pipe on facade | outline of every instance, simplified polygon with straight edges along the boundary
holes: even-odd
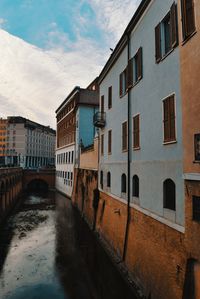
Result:
[[[127,217],[125,233],[124,240],[124,244],[123,251],[122,260],[125,261],[127,248],[128,238],[129,229],[130,217],[131,216],[130,211],[130,173],[131,153],[131,140],[130,136],[131,120],[131,99],[130,92],[131,90],[127,84],[128,88],[128,92],[127,96],[128,96],[127,115],[127,125],[128,135],[127,133],[128,139],[128,145],[127,164]],[[129,64],[130,57],[130,53],[131,49],[130,44],[130,35],[131,34],[127,33],[127,46],[128,44],[127,51],[127,58]]]

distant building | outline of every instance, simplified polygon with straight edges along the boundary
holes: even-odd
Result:
[[[7,135],[7,119],[2,119],[1,117],[0,122],[0,166],[3,165],[5,165],[6,147]]]
[[[98,91],[97,78],[86,88],[75,87],[72,91],[58,108],[56,111],[57,125],[56,159],[56,188],[63,193],[70,197],[72,194],[74,175],[74,167],[78,167],[80,162],[80,148],[92,145],[95,134],[95,129],[93,125],[93,117],[98,109]]]
[[[6,154],[5,161],[5,165],[18,165],[24,168],[36,168],[40,167],[45,166],[55,165],[55,141],[56,131],[47,126],[44,126],[25,118],[18,116],[12,116],[7,118]]]

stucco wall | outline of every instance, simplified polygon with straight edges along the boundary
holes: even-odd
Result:
[[[83,169],[92,169],[97,170],[98,168],[98,138],[95,138],[94,141],[94,146],[93,148],[83,152],[81,152],[80,159],[80,168]]]
[[[182,124],[180,88],[180,68],[179,47],[175,48],[167,57],[158,64],[155,63],[155,27],[165,17],[174,1],[154,0],[151,4],[141,20],[131,35],[131,58],[135,55],[140,46],[143,50],[143,79],[135,86],[131,89],[131,112],[132,116],[130,120],[131,131],[129,134],[132,142],[132,117],[140,112],[140,139],[141,149],[137,151],[131,151],[131,177],[136,173],[140,179],[140,205],[144,208],[148,209],[158,215],[168,217],[163,208],[163,181],[169,178],[173,179],[176,185],[176,213],[170,216],[171,221],[184,226],[184,199],[182,173]],[[127,46],[122,52],[120,56],[100,85],[100,96],[105,95],[106,127],[101,132],[104,136],[104,155],[100,159],[100,170],[104,170],[104,178],[106,181],[106,172],[111,170],[111,193],[121,198],[121,177],[122,173],[127,173],[127,152],[122,152],[122,130],[121,125],[127,118],[127,94],[119,99],[119,74],[124,70],[127,65]],[[163,144],[163,99],[171,95],[175,93],[177,142],[172,144],[166,145]],[[107,105],[108,99],[108,87],[112,85],[113,89],[113,102],[112,107],[109,111]],[[112,128],[112,154],[108,156],[107,144],[108,132]]]

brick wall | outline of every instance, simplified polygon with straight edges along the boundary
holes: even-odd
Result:
[[[179,232],[136,210],[131,207],[131,214],[129,226],[127,248],[126,252],[125,263],[134,280],[147,297],[153,299],[182,299],[184,281],[185,277],[186,261],[186,254],[184,242],[184,234]],[[100,234],[117,254],[122,257],[123,253],[127,214],[127,206],[123,203],[113,198],[106,194],[101,192],[98,212],[97,225],[97,229]]]

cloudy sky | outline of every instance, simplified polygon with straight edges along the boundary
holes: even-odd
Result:
[[[78,1],[70,0],[0,0],[0,28],[34,46],[37,51],[41,51],[49,56],[57,62],[56,73],[60,65],[62,76],[58,79],[51,66],[48,75],[48,65],[52,64],[47,61],[45,72],[40,70],[32,72],[32,65],[30,68],[30,73],[29,80],[32,88],[34,83],[37,90],[38,101],[46,96],[45,92],[55,76],[57,91],[60,87],[60,92],[54,93],[51,91],[48,108],[45,117],[45,111],[39,111],[39,107],[32,106],[33,101],[29,92],[29,100],[23,90],[21,91],[17,106],[15,102],[15,111],[12,111],[11,105],[9,111],[9,104],[5,109],[1,106],[2,116],[6,113],[10,115],[20,113],[24,116],[31,118],[42,123],[41,116],[45,123],[53,126],[54,111],[74,85],[85,87],[98,75],[111,53],[109,49],[114,48],[135,10],[139,4],[140,0],[82,0]],[[10,104],[13,102],[10,98],[5,86],[0,86],[0,99],[6,98]],[[34,68],[41,65],[40,58],[45,64],[45,56],[39,55],[38,56],[38,62],[34,61]],[[14,58],[18,64],[24,64],[22,54],[27,55],[25,50],[21,55]],[[22,90],[19,82],[16,77],[15,83],[17,87],[11,92],[15,93],[15,90]],[[39,73],[42,74],[39,78],[39,82],[30,77]],[[9,90],[10,79],[5,81]],[[9,40],[9,47],[12,47],[12,42]],[[33,46],[30,50],[34,52]],[[28,87],[28,80],[25,81]],[[22,44],[18,46],[23,48]],[[44,80],[44,84],[40,83]],[[0,104],[4,102],[0,100]],[[15,76],[13,69],[13,76]]]

